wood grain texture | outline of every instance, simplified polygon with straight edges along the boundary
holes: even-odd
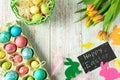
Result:
[[[50,20],[46,23],[34,26],[28,27],[22,27],[24,32],[30,41],[37,53],[41,61],[45,61],[48,63],[45,65],[50,74],[51,74],[52,64],[53,66],[53,60],[56,54],[57,55],[65,57],[63,58],[69,57],[78,62],[77,57],[80,55],[84,53],[89,50],[83,49],[79,46],[83,43],[89,42],[90,41],[95,43],[95,47],[103,43],[97,39],[96,40],[96,36],[100,29],[100,25],[102,28],[102,23],[99,24],[94,27],[93,26],[90,28],[86,28],[84,25],[84,21],[77,23],[74,22],[83,14],[75,14],[74,12],[80,8],[84,7],[81,5],[77,5],[77,2],[81,1],[79,0],[56,0],[56,4],[54,12]],[[6,23],[9,22],[16,20],[18,20],[17,19],[12,12],[10,8],[10,0],[0,0],[0,24],[2,29]],[[62,67],[59,71],[55,76],[51,76],[52,79],[50,80],[65,80],[65,75],[64,73],[66,68],[67,67],[63,66]],[[100,68],[97,69],[91,72],[93,80],[104,80],[103,78],[99,76],[99,72]],[[120,47],[115,46],[111,44],[111,45],[117,56],[118,57],[120,57],[119,51],[120,53]],[[113,25],[117,25],[120,26],[119,19],[120,21],[120,17],[119,15],[117,19],[113,24]],[[114,62],[111,62],[111,66],[112,66]],[[82,69],[81,66],[80,69]],[[22,25],[24,25],[23,23]],[[118,80],[120,80],[119,78]],[[57,64],[57,61],[56,62]]]

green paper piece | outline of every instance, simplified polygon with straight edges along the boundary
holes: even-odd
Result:
[[[77,62],[72,61],[72,59],[68,58],[66,58],[66,62],[65,60],[64,65],[69,66],[65,71],[66,79],[67,80],[71,80],[71,79],[76,77],[76,75],[82,73],[81,69],[80,71],[79,69],[79,65],[81,65]]]

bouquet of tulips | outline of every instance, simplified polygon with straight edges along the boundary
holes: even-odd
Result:
[[[98,24],[98,23],[103,21],[102,30],[99,31],[101,32],[99,32],[97,37],[101,40],[106,40],[106,38],[109,32],[109,30],[111,26],[111,25],[116,18],[120,12],[120,0],[82,0],[77,4],[83,4],[87,6],[85,7],[84,8],[77,11],[75,12],[78,13],[85,12],[85,14],[77,21],[80,21],[86,18],[85,23],[86,26],[89,27],[92,25],[94,25]]]

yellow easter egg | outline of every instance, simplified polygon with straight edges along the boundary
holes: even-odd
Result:
[[[39,66],[39,62],[37,61],[32,61],[31,64],[32,69],[33,68],[37,68]]]
[[[39,7],[35,6],[33,6],[30,8],[30,12],[33,14],[35,14],[39,13]]]
[[[40,3],[42,0],[32,0],[32,3],[36,5]]]
[[[115,62],[115,64],[116,68],[120,69],[120,59],[116,59]]]
[[[6,55],[5,51],[1,50],[0,51],[0,59],[3,59]]]

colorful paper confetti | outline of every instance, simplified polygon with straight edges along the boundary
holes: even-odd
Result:
[[[115,60],[115,64],[116,68],[120,70],[120,58]]]
[[[117,27],[119,26],[114,26],[113,32],[110,33],[109,38],[113,39],[112,40],[112,44],[117,45],[119,45],[120,47],[120,28]]]
[[[118,69],[112,68],[108,68],[108,63],[105,63],[105,65],[102,61],[100,65],[101,66],[101,70],[99,74],[101,75],[99,76],[103,76],[105,79],[106,80],[114,80],[118,78],[120,78],[120,73],[116,70]]]
[[[71,80],[71,79],[76,77],[76,75],[82,73],[81,69],[80,71],[79,69],[79,65],[81,65],[77,62],[73,62],[72,59],[68,58],[65,59],[67,60],[63,63],[67,66],[70,66],[65,70],[66,80]]]
[[[89,49],[93,47],[94,45],[94,43],[92,42],[88,42],[83,44],[82,43],[81,47],[87,49]]]

